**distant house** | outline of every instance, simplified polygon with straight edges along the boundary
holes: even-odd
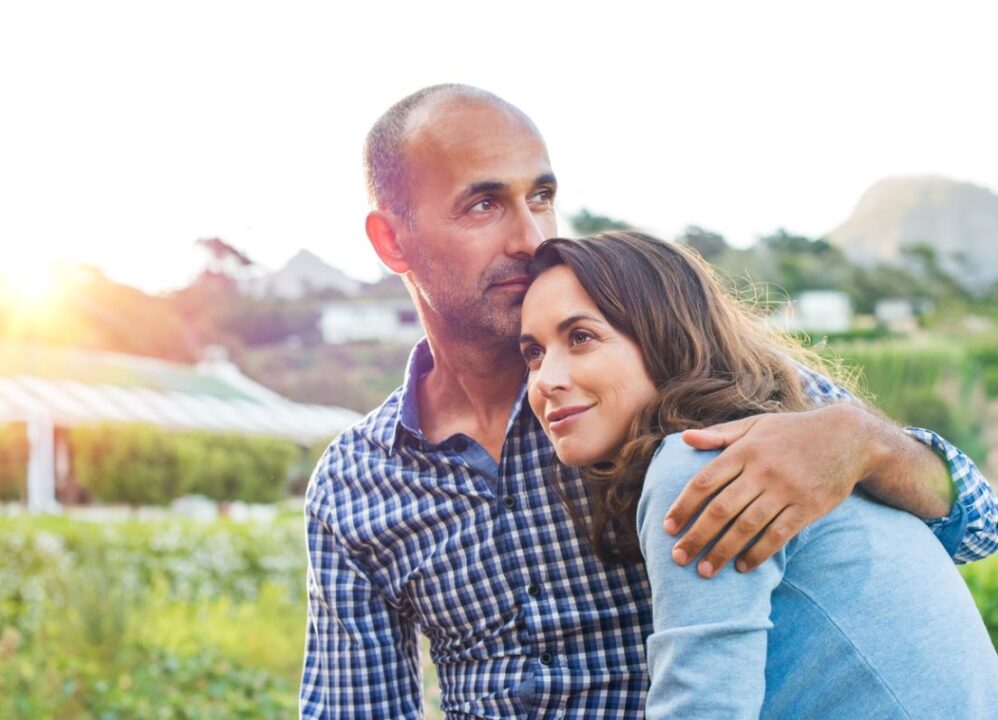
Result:
[[[328,303],[324,306],[320,322],[320,329],[325,342],[332,344],[356,341],[379,341],[413,343],[425,334],[416,311],[410,299],[406,298],[375,299],[362,301],[341,301]]]
[[[900,333],[910,333],[918,329],[917,317],[932,312],[934,306],[931,300],[925,299],[893,298],[884,298],[877,302],[874,309],[874,314],[877,324],[893,332]]]
[[[361,416],[344,408],[293,403],[243,375],[235,365],[221,359],[188,366],[145,357],[0,341],[0,423],[23,422],[28,427],[29,449],[27,500],[31,509],[48,510],[57,507],[56,486],[65,484],[69,469],[68,429],[91,423],[147,423],[166,429],[229,432],[285,438],[304,446],[330,439]]]
[[[807,332],[836,333],[848,331],[852,324],[852,311],[850,299],[846,293],[839,291],[813,290],[803,292],[770,319],[771,322],[789,330],[801,330]]]

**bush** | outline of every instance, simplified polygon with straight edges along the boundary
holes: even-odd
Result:
[[[26,428],[23,423],[11,423],[4,425],[0,425],[0,501],[23,500],[26,485],[29,450]]]
[[[290,442],[268,438],[249,438],[234,436],[222,436],[213,438],[201,438],[201,464],[192,472],[190,491],[218,500],[241,500],[245,502],[273,502],[287,494],[289,475],[300,455],[299,448]]]
[[[998,650],[998,556],[993,556],[988,559],[960,567],[960,571],[968,585],[989,632],[993,644]]]
[[[863,386],[873,397],[873,403],[898,422],[934,430],[980,463],[987,455],[980,429],[982,372],[974,351],[964,343],[921,345],[916,343],[884,341],[880,342],[856,342],[837,345],[830,351],[840,356],[847,366],[855,366],[862,370]]]
[[[301,665],[306,606],[304,591],[305,558],[300,517],[266,526],[223,522],[206,525],[188,522],[122,523],[109,526],[49,517],[30,517],[0,523],[0,661],[0,718],[46,719],[51,718],[111,719],[150,718],[284,718],[294,716]]]
[[[79,483],[97,501],[136,504],[163,504],[188,493],[202,494],[217,500],[239,500],[247,502],[271,502],[286,494],[289,473],[301,453],[294,443],[275,439],[188,432],[171,433],[148,425],[99,425],[76,428],[71,433],[74,473]]]

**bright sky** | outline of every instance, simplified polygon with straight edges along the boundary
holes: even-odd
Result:
[[[182,285],[200,268],[194,240],[218,235],[273,270],[304,246],[357,277],[372,279],[381,272],[362,230],[366,208],[359,154],[367,127],[396,99],[427,84],[455,81],[482,86],[517,104],[533,118],[545,136],[561,185],[559,205],[565,215],[585,206],[671,238],[689,223],[703,225],[742,245],[780,226],[809,235],[826,233],[847,217],[862,191],[881,176],[936,173],[998,189],[998,12],[991,0],[934,2],[630,2],[443,2],[309,3],[288,1],[50,2],[37,0],[0,5],[0,263],[10,268],[38,256],[95,263],[111,277],[155,291]]]

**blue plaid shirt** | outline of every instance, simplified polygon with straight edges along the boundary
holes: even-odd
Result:
[[[303,718],[417,718],[422,716],[422,679],[417,634],[427,635],[440,682],[442,706],[448,718],[578,718],[643,716],[648,681],[644,642],[652,629],[650,590],[642,565],[607,566],[595,558],[545,478],[553,469],[551,446],[525,401],[525,387],[515,401],[498,465],[472,438],[459,434],[433,444],[419,433],[415,383],[433,365],[425,339],[411,355],[403,385],[378,409],[336,439],[320,461],[307,491],[306,518],[310,567],[308,575],[309,618],[300,710]],[[981,558],[998,549],[998,503],[991,488],[968,458],[930,431],[910,430],[949,462],[958,497],[952,515],[929,524],[957,562]],[[848,397],[825,379],[804,370],[803,380],[816,405]],[[561,473],[571,498],[584,506],[585,493],[577,472]]]

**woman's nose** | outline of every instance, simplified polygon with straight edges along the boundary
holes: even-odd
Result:
[[[570,385],[570,378],[564,362],[556,355],[549,354],[543,360],[537,372],[536,381],[538,390],[545,396],[549,396],[561,390],[566,390]]]

